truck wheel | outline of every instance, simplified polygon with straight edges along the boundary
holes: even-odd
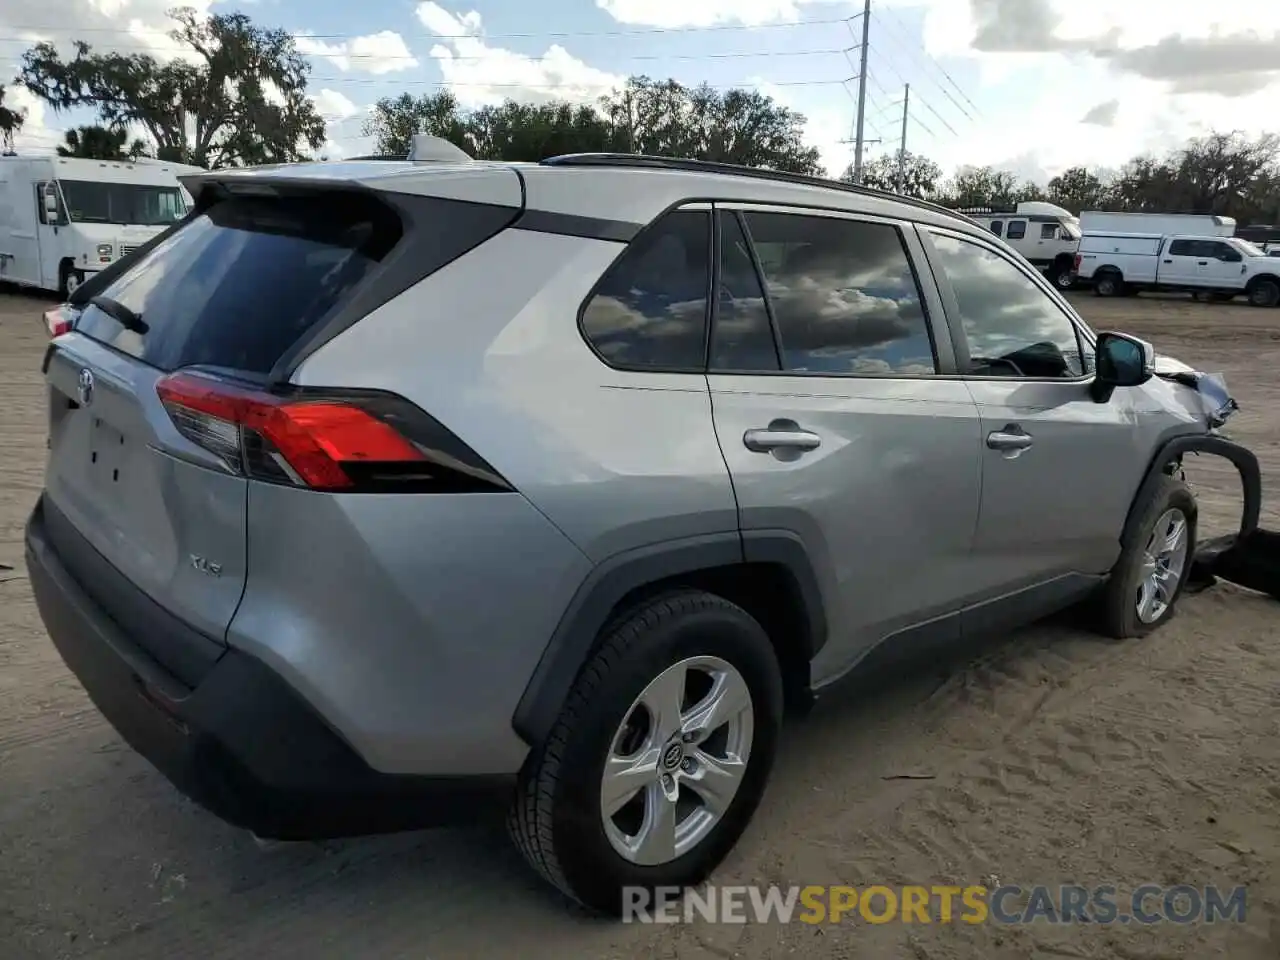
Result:
[[[80,271],[69,265],[64,265],[60,271],[59,294],[64,301],[68,299],[83,282],[83,276]]]
[[[1076,279],[1076,275],[1070,268],[1059,271],[1054,281],[1056,286],[1061,290],[1069,290],[1074,286]]]
[[[1270,279],[1261,279],[1253,283],[1248,290],[1249,304],[1256,307],[1276,307],[1280,302],[1280,283]]]
[[[1102,297],[1112,297],[1120,295],[1122,291],[1122,281],[1120,275],[1113,273],[1105,273],[1097,278],[1094,285],[1095,294]]]
[[[684,590],[660,596],[630,611],[606,627],[603,644],[583,668],[546,743],[529,757],[508,822],[514,842],[533,867],[564,894],[589,908],[613,916],[623,915],[635,891],[697,885],[716,867],[742,834],[760,801],[774,758],[783,707],[781,672],[770,640],[758,622],[738,606],[703,591]]]
[[[1100,629],[1107,635],[1117,639],[1145,636],[1172,617],[1179,597],[1191,569],[1196,543],[1197,502],[1189,487],[1180,480],[1165,475],[1147,502],[1139,507],[1141,514],[1111,573],[1100,600]]]

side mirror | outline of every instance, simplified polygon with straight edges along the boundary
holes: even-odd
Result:
[[[50,222],[56,222],[59,218],[59,207],[57,194],[53,189],[46,187],[43,192],[43,203],[46,220]]]
[[[1102,403],[1107,402],[1116,388],[1137,386],[1147,382],[1154,374],[1154,349],[1151,344],[1126,334],[1105,331],[1097,336],[1095,351],[1095,378],[1092,385],[1093,400]]]

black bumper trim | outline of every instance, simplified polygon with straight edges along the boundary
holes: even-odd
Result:
[[[300,840],[333,838],[475,822],[505,812],[513,793],[515,775],[430,777],[383,774],[372,769],[273,670],[249,655],[231,648],[193,690],[171,675],[122,630],[71,576],[47,538],[42,507],[39,503],[26,528],[26,557],[29,579],[50,638],[98,708],[126,741],[189,798],[227,822],[271,839]]]

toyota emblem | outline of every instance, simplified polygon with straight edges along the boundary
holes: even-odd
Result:
[[[80,370],[77,387],[78,399],[81,406],[89,406],[93,400],[95,384],[95,379],[91,371],[87,368]]]

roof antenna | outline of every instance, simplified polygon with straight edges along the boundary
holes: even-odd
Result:
[[[471,162],[473,158],[460,148],[444,138],[427,134],[418,134],[413,136],[410,152],[407,159],[413,162]]]

